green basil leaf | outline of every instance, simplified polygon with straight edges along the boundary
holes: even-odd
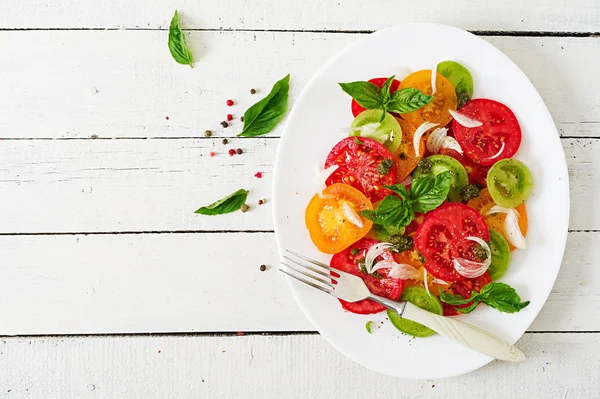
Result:
[[[397,184],[389,186],[385,186],[383,187],[397,194],[404,200],[408,200],[410,199],[410,195],[408,191],[404,185],[400,184]]]
[[[434,97],[426,95],[417,89],[415,88],[404,88],[391,94],[391,98],[387,107],[388,112],[393,112],[401,114],[412,112],[430,103]]]
[[[242,132],[237,136],[250,137],[254,137],[266,134],[274,128],[284,116],[287,109],[288,99],[289,84],[290,74],[275,83],[269,94],[264,98],[250,107],[244,114],[244,126]]]
[[[201,207],[193,213],[199,214],[208,215],[217,215],[229,213],[239,210],[242,205],[246,202],[248,191],[244,189],[241,189],[207,206]]]
[[[425,175],[420,178],[413,179],[411,186],[411,197],[416,198],[426,193],[432,189],[435,185],[435,179],[430,173],[429,175]]]
[[[478,301],[485,303],[487,305],[505,313],[515,313],[529,305],[530,301],[521,302],[521,299],[514,288],[507,284],[497,282],[493,282],[483,287],[477,297]]]
[[[460,308],[456,307],[455,309],[459,312],[465,314],[471,313],[477,306],[478,304],[479,303],[475,301],[470,305],[466,307],[462,308]]]
[[[368,219],[373,221],[373,223],[385,226],[390,226],[398,228],[407,226],[414,218],[414,213],[412,209],[412,206],[408,200],[405,201],[393,195],[388,195],[383,199],[379,205],[374,211],[368,210],[364,210],[360,212],[360,215]]]
[[[394,81],[395,75],[393,75],[386,80],[380,89],[380,94],[381,102],[382,104],[386,104],[390,101],[391,97],[390,89],[393,79]]]
[[[455,295],[447,293],[441,290],[440,289],[439,294],[440,300],[451,305],[463,305],[467,304],[472,301],[473,301],[473,295],[472,293],[471,298],[464,298],[460,295]]]
[[[176,9],[169,28],[168,45],[171,54],[177,63],[187,65],[193,66],[193,59],[192,54],[187,45],[185,36],[181,29],[178,11]]]
[[[380,88],[373,84],[373,83],[361,81],[355,81],[357,82],[342,83],[338,83],[342,89],[354,99],[358,104],[367,109],[379,109],[382,105],[380,94]]]
[[[420,179],[414,180],[411,187],[411,197],[414,203],[414,211],[424,213],[435,209],[441,205],[447,198],[450,188],[452,177],[450,170],[439,174],[434,179],[431,175],[427,175]],[[414,191],[418,191],[420,195],[415,195]],[[413,190],[416,182],[417,188]],[[425,179],[427,180],[423,182],[419,181]],[[433,185],[430,183],[433,179]]]

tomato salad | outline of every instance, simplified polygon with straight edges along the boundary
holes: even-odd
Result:
[[[348,135],[332,148],[319,171],[317,192],[306,207],[305,220],[312,241],[321,252],[333,255],[330,262],[331,266],[361,277],[373,294],[396,300],[405,300],[434,313],[452,316],[472,312],[481,302],[506,313],[514,313],[527,306],[512,287],[499,281],[509,268],[511,251],[526,248],[527,218],[526,201],[531,194],[533,184],[531,172],[525,164],[513,158],[521,144],[522,132],[517,118],[508,106],[492,99],[473,97],[473,79],[466,67],[454,61],[445,61],[438,64],[435,71],[422,69],[399,80],[395,76],[341,84],[341,89],[352,97],[350,111],[354,117]],[[431,336],[434,332],[426,327],[404,319],[388,309],[389,320],[402,332],[419,337]],[[341,300],[342,309],[359,314],[381,313],[385,308],[371,299],[351,303]]]

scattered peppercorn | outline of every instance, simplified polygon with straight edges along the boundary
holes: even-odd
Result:
[[[266,269],[266,264],[265,266],[264,264],[260,266],[260,271],[265,271]]]
[[[401,160],[405,160],[407,157],[406,153],[402,152],[401,152],[399,156],[399,157]]]
[[[229,149],[228,154],[231,156],[235,155],[235,153],[236,153],[234,149]]]
[[[253,88],[251,89],[250,90],[250,94],[255,94],[256,92],[257,91]]]
[[[227,121],[229,121],[233,120],[233,115],[231,114],[227,114],[226,117]]]
[[[236,335],[238,336],[242,336],[245,334],[242,332],[237,332]]]
[[[220,123],[222,127],[226,128],[228,127],[228,123],[225,121],[223,121]]]
[[[216,155],[214,151],[213,153],[212,150],[209,155],[211,156],[209,157],[214,157]]]
[[[264,203],[262,199],[258,201],[258,205],[262,205]]]
[[[240,210],[245,213],[246,212],[251,208],[246,204],[242,204],[244,205],[241,205]]]
[[[169,116],[167,116],[165,117],[167,121],[169,120]]]
[[[463,200],[464,201],[468,201],[479,196],[480,191],[478,187],[474,185],[466,185],[460,190],[460,194]]]
[[[237,154],[239,155],[243,153],[243,150],[241,148],[237,148],[236,151]]]
[[[98,135],[96,134],[92,134],[90,138],[93,139],[97,139],[98,137]]]
[[[212,132],[209,130],[205,130],[204,135],[206,137],[210,137],[212,136]]]
[[[262,178],[263,176],[262,172],[257,172],[254,176],[257,178]]]
[[[223,146],[224,145],[228,144],[228,141],[225,137],[222,141]]]
[[[240,119],[241,122],[244,122],[244,116],[241,116]]]
[[[233,106],[234,104],[233,100],[229,99],[226,101],[227,106]]]

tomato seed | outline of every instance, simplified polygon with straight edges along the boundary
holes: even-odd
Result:
[[[262,178],[263,176],[262,172],[257,172],[254,176],[257,178]]]
[[[233,106],[234,104],[233,100],[229,99],[226,101],[227,106]]]
[[[226,119],[227,117],[227,121],[229,121],[233,120],[233,115],[231,114],[227,114]]]

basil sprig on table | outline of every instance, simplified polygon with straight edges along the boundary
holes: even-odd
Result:
[[[193,213],[199,214],[208,215],[219,215],[233,212],[240,209],[245,203],[247,198],[248,190],[241,189],[209,205],[200,208]]]
[[[348,94],[360,105],[366,109],[383,109],[382,120],[385,118],[385,112],[392,112],[402,114],[414,111],[428,104],[433,98],[433,96],[428,96],[415,88],[403,88],[390,94],[390,86],[395,76],[391,76],[386,81],[381,88],[370,82],[360,81],[345,83],[338,83],[342,89]]]
[[[466,308],[455,308],[462,313],[469,313],[475,309],[477,305],[481,302],[502,312],[507,313],[515,313],[529,305],[529,301],[523,302],[513,287],[507,284],[498,282],[492,282],[483,287],[479,292],[473,291],[470,298],[464,298],[459,295],[452,295],[440,290],[440,299],[444,302],[453,305],[465,305],[471,302],[474,302]]]
[[[180,64],[193,66],[193,59],[192,54],[187,45],[185,36],[181,29],[178,11],[176,9],[169,28],[168,47],[173,58]]]
[[[407,226],[414,218],[414,213],[419,212],[424,213],[432,210],[440,206],[444,201],[448,194],[452,177],[449,171],[438,174],[435,178],[431,175],[426,175],[413,181],[410,192],[403,185],[383,186],[401,197],[394,195],[389,195],[384,198],[375,210],[364,210],[360,212],[361,215],[379,225],[399,228]]]
[[[250,137],[256,137],[270,132],[279,122],[283,117],[287,109],[288,99],[289,84],[290,74],[275,83],[270,93],[264,98],[249,108],[244,114],[244,126],[242,132],[237,136]]]

